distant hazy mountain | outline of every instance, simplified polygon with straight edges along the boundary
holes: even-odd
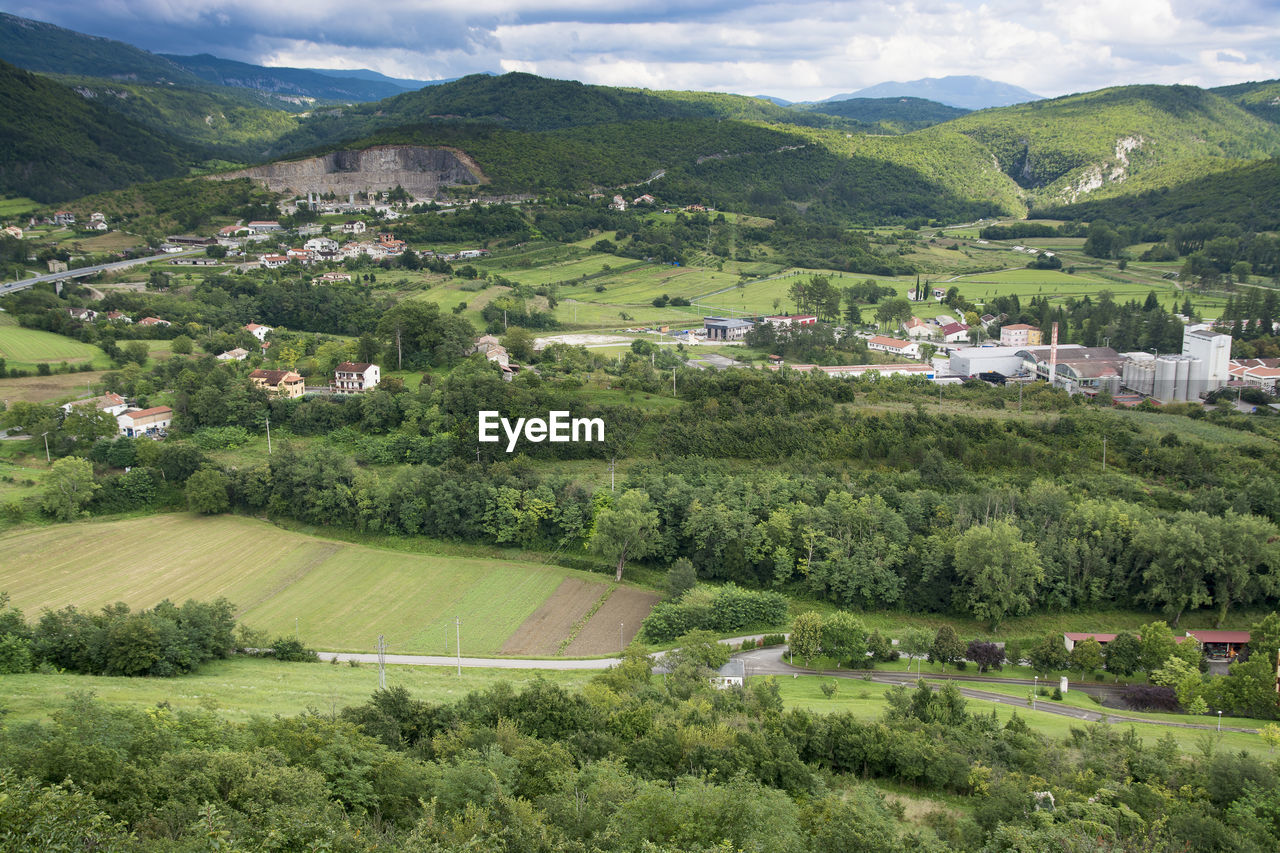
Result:
[[[162,55],[167,59],[185,68],[203,80],[219,85],[329,100],[374,101],[400,94],[418,86],[408,86],[385,79],[372,79],[366,76],[355,76],[351,71],[340,77],[332,72],[282,67],[267,67],[200,54],[193,56]],[[375,72],[364,72],[380,78]]]
[[[763,100],[774,104],[778,106],[790,106],[794,103],[774,96],[762,95],[755,95],[755,99]]]
[[[926,78],[905,82],[885,82],[851,93],[835,95],[825,100],[840,101],[861,98],[917,97],[964,109],[973,110],[1004,106],[1038,100],[1042,97],[1020,87],[976,76],[948,76],[940,78]]]
[[[43,22],[0,13],[0,59],[26,70],[35,72],[129,80],[147,83],[175,83],[187,85],[198,83],[198,78],[176,63],[152,53],[122,42],[84,34]]]

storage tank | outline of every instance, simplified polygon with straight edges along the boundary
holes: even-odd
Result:
[[[1188,398],[1188,387],[1190,376],[1191,359],[1183,357],[1179,357],[1176,362],[1174,394],[1174,400],[1185,402]]]
[[[1174,399],[1173,391],[1176,380],[1176,367],[1172,359],[1168,357],[1161,357],[1155,360],[1154,385],[1151,395],[1162,402],[1167,402]]]

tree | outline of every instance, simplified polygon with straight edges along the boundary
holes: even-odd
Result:
[[[697,581],[696,570],[692,562],[688,558],[682,557],[672,563],[668,570],[666,581],[666,586],[669,597],[674,600],[678,600],[689,590],[695,586]]]
[[[1052,672],[1063,670],[1069,665],[1069,654],[1066,648],[1061,634],[1050,634],[1038,641],[1027,653],[1027,659],[1034,670],[1042,675],[1047,675]]]
[[[149,355],[149,349],[144,341],[131,341],[125,345],[122,351],[122,360],[125,362],[132,362],[142,366],[147,362]]]
[[[968,645],[965,655],[967,659],[975,663],[978,667],[980,672],[984,673],[991,669],[999,669],[1004,661],[1004,651],[995,643],[977,640],[973,640]]]
[[[959,597],[966,608],[977,618],[987,621],[993,631],[1006,615],[1020,615],[1028,611],[1038,583],[1044,579],[1044,572],[1035,544],[1022,541],[1020,531],[1008,522],[1000,520],[988,524],[972,527],[957,538],[954,550],[956,572],[963,585]]]
[[[91,501],[94,493],[102,487],[94,481],[92,465],[86,460],[74,457],[66,457],[53,463],[46,481],[41,504],[43,509],[62,521],[70,521],[82,515],[84,507]]]
[[[226,474],[214,468],[204,468],[193,473],[187,481],[186,494],[189,510],[204,514],[215,514],[227,511],[230,506],[228,492],[230,481]]]
[[[1203,680],[1198,668],[1194,667],[1178,656],[1170,656],[1162,667],[1150,673],[1150,679],[1153,684],[1170,688],[1174,690],[1180,705],[1185,709],[1190,710],[1192,705],[1200,696]]]
[[[1069,661],[1070,669],[1079,673],[1083,676],[1090,674],[1102,668],[1104,660],[1103,649],[1100,643],[1093,637],[1077,642],[1071,651]]]
[[[807,611],[796,616],[793,622],[789,640],[791,653],[798,656],[807,661],[815,657],[822,651],[823,618],[816,611]]]
[[[522,362],[530,362],[534,356],[534,334],[528,330],[518,326],[510,326],[502,339],[502,344],[512,358]]]
[[[638,489],[625,491],[612,505],[602,508],[596,516],[588,545],[591,551],[616,562],[615,581],[621,581],[626,562],[630,559],[643,557],[653,552],[659,542],[657,510],[653,509],[648,494]]]
[[[929,649],[928,653],[930,662],[936,662],[944,665],[962,660],[967,647],[950,625],[943,625],[937,632]]]
[[[171,348],[174,353],[186,355],[192,354],[193,348],[193,341],[188,335],[179,335],[171,340]]]
[[[1145,585],[1144,597],[1152,603],[1162,607],[1176,626],[1184,610],[1194,609],[1211,603],[1212,599],[1207,583],[1207,577],[1216,567],[1221,550],[1214,541],[1214,525],[1206,513],[1183,512],[1178,514],[1172,523],[1154,520],[1138,529],[1133,540],[1134,549],[1146,564],[1143,574]]]
[[[1251,625],[1250,640],[1248,647],[1250,657],[1257,655],[1264,660],[1274,664],[1280,651],[1280,613],[1273,611],[1261,620]]]
[[[1169,657],[1173,655],[1177,647],[1172,630],[1163,620],[1141,626],[1138,633],[1140,638],[1140,666],[1148,675],[1161,668]]]
[[[928,654],[934,640],[935,634],[925,628],[908,628],[902,632],[898,638],[898,644],[901,650],[910,657],[918,659],[922,658]]]
[[[1138,636],[1131,632],[1122,632],[1104,647],[1103,654],[1107,671],[1119,677],[1127,677],[1137,671],[1140,665],[1141,647]]]
[[[822,649],[839,663],[843,661],[850,662],[857,668],[865,667],[868,633],[862,622],[847,612],[837,611],[822,621]]]
[[[1268,744],[1270,752],[1275,752],[1276,748],[1280,745],[1280,726],[1274,723],[1270,723],[1260,728],[1258,732],[1259,736]]]

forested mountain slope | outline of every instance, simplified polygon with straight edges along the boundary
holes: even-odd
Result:
[[[1129,86],[973,113],[948,122],[948,126],[984,144],[996,157],[1002,170],[1044,203],[1075,201],[1090,193],[1127,191],[1140,186],[1143,174],[1163,165],[1194,159],[1214,158],[1226,161],[1259,159],[1280,153],[1280,129],[1218,95],[1189,86]]]
[[[970,111],[922,98],[910,97],[888,98],[855,98],[839,101],[825,101],[817,103],[797,105],[795,109],[821,114],[837,116],[868,124],[876,124],[897,132],[904,132],[942,123],[966,114]]]
[[[86,99],[66,87],[0,61],[0,137],[6,141],[0,148],[0,192],[24,195],[42,202],[57,202],[96,192],[185,173],[189,156],[180,146],[123,116]]]
[[[1229,100],[1257,116],[1273,123],[1280,123],[1280,80],[1259,81],[1215,88],[1210,91]]]

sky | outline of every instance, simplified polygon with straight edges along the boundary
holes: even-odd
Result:
[[[694,3],[669,0],[374,0],[51,0],[0,0],[0,10],[127,42],[152,51],[179,54],[202,53],[269,66],[370,69],[395,77],[431,80],[482,72],[520,71],[596,84],[768,95],[794,100],[817,100],[882,82],[954,75],[978,75],[1051,96],[1129,83],[1180,83],[1209,86],[1280,77],[1280,0],[953,0],[916,0],[912,2],[709,0]]]

